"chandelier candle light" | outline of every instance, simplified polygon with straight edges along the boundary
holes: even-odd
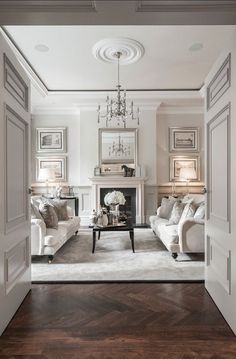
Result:
[[[122,56],[122,52],[118,51],[115,54],[118,60],[118,76],[117,95],[116,99],[111,98],[107,95],[106,104],[106,113],[104,114],[101,113],[101,106],[99,105],[97,110],[98,114],[98,123],[100,123],[102,118],[106,120],[106,127],[108,127],[109,122],[113,120],[117,120],[117,124],[119,127],[122,122],[125,129],[126,127],[126,123],[128,119],[137,121],[138,126],[139,124],[139,114],[140,112],[138,107],[136,110],[136,114],[134,114],[134,105],[132,100],[131,102],[129,111],[127,108],[126,97],[126,90],[121,90],[120,79],[120,57]]]

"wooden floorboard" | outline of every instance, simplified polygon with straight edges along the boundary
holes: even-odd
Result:
[[[207,359],[236,359],[236,338],[213,303],[202,283],[107,283],[105,284],[71,284],[33,285],[32,290],[0,339],[0,359],[10,358],[71,359],[194,359],[200,358]]]

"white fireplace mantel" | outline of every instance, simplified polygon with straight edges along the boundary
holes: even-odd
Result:
[[[100,188],[109,188],[113,189],[120,188],[136,188],[136,223],[141,223],[145,222],[144,209],[144,184],[147,179],[146,177],[133,177],[111,176],[96,176],[88,179],[92,182],[92,207],[98,211],[100,207]]]

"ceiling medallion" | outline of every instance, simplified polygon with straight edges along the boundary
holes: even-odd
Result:
[[[137,41],[129,38],[119,37],[121,38],[107,38],[100,41],[96,43],[93,47],[92,51],[95,58],[101,61],[108,63],[117,63],[117,53],[119,52],[121,53],[120,60],[120,65],[126,65],[131,64],[136,62],[143,56],[145,51],[143,45]]]

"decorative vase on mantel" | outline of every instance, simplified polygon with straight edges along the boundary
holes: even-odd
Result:
[[[112,221],[114,225],[117,224],[118,224],[119,212],[119,204],[110,204],[109,209],[110,207],[110,212],[112,215]]]

